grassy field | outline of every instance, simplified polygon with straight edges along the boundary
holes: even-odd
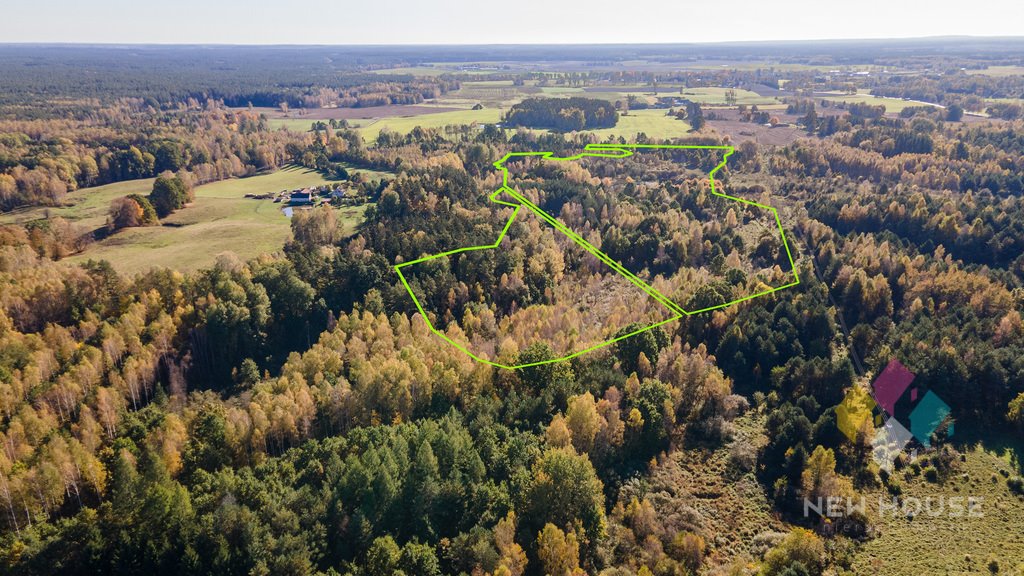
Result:
[[[989,98],[985,100],[987,106],[988,105],[1002,103],[1024,105],[1024,99],[1018,98]]]
[[[657,94],[649,87],[603,87],[599,90],[593,90],[579,95],[594,98],[602,99],[614,102],[618,100],[625,101],[627,97],[632,96],[645,100],[652,104],[660,97],[678,97],[688,99],[706,105],[724,105],[726,88],[717,87],[668,89],[664,86],[659,86]],[[736,104],[757,105],[761,107],[780,104],[778,100],[771,97],[761,96],[754,92],[740,89],[735,91]]]
[[[691,127],[688,123],[666,114],[667,110],[661,109],[631,110],[628,115],[620,116],[617,125],[613,128],[594,130],[592,132],[604,138],[611,136],[617,137],[621,136],[627,139],[635,137],[638,132],[643,132],[649,137],[661,139],[686,136]]]
[[[682,89],[681,94],[682,97],[704,104],[726,104],[725,95],[729,88],[717,87],[704,87],[702,88],[686,88]],[[751,105],[775,104],[779,102],[774,98],[759,95],[755,92],[741,89],[732,89],[736,97],[736,103]]]
[[[463,83],[461,89],[436,100],[434,104],[441,106],[462,107],[463,110],[349,121],[352,126],[358,129],[368,143],[374,141],[381,130],[388,129],[405,135],[415,127],[438,128],[455,124],[488,123],[499,122],[504,111],[524,98],[534,96],[564,97],[575,95],[612,101],[625,100],[630,94],[654,102],[655,96],[650,88],[642,86],[618,86],[589,92],[577,87],[557,86],[540,87],[533,85],[517,87],[510,81],[478,81]],[[665,115],[666,109],[632,110],[628,116],[621,117],[616,127],[593,131],[603,138],[610,136],[630,138],[641,132],[655,138],[683,137],[690,128],[688,124]],[[727,88],[718,87],[684,88],[682,96],[709,105],[724,105]],[[781,107],[777,99],[761,96],[748,90],[734,90],[739,104],[757,104],[763,107]],[[309,131],[312,119],[269,119],[271,126],[300,131]],[[680,88],[667,85],[659,87],[657,96],[680,96]],[[472,105],[483,102],[485,109],[472,111]]]
[[[244,259],[279,250],[290,236],[290,220],[281,213],[281,205],[270,201],[244,198],[245,193],[262,193],[322,184],[328,182],[319,172],[293,167],[272,173],[245,178],[226,180],[196,187],[194,203],[162,220],[163,225],[123,230],[88,247],[83,253],[68,258],[63,261],[74,264],[90,259],[107,259],[122,273],[133,274],[155,266],[163,266],[185,271],[210,266],[221,252],[233,252]],[[103,226],[111,199],[132,193],[148,194],[152,186],[152,178],[80,190],[69,195],[69,205],[58,208],[38,208],[14,214],[5,214],[0,223],[29,220],[59,215],[91,229]],[[360,221],[364,207],[342,209],[343,220],[350,231]]]
[[[163,226],[127,229],[95,244],[82,253],[63,260],[71,265],[91,259],[107,259],[120,272],[131,275],[159,265],[185,272],[211,266],[220,254],[230,252],[245,260],[264,254],[279,251],[290,236],[290,220],[281,213],[280,205],[264,200],[213,198],[205,198],[163,220]],[[347,231],[351,232],[361,219],[364,206],[341,209],[341,215]]]
[[[359,129],[365,140],[370,141],[375,140],[380,131],[386,128],[404,135],[417,126],[425,128],[439,128],[449,125],[480,123],[494,123],[500,121],[501,111],[493,108],[486,108],[481,110],[464,110],[407,117],[393,117],[380,119]]]
[[[669,97],[680,97],[704,104],[725,104],[725,94],[728,89],[719,87],[689,88],[683,88],[660,85],[656,93],[652,87],[642,86],[602,87],[588,91],[586,96],[611,100],[619,100],[624,99],[630,95],[646,99],[652,103],[658,98]],[[738,104],[767,104],[778,103],[777,99],[761,96],[754,92],[740,89],[734,89]]]
[[[560,96],[565,95],[572,95],[585,96],[583,88],[566,86],[542,86],[537,88],[541,94],[546,95]]]
[[[648,109],[632,111],[626,116],[620,116],[617,125],[613,128],[593,130],[589,131],[604,139],[610,136],[617,138],[620,136],[628,140],[635,137],[638,132],[643,132],[649,137],[662,139],[669,138],[678,138],[687,136],[691,126],[685,121],[666,115],[667,110]],[[506,128],[506,134],[511,138],[520,128]],[[538,134],[550,132],[547,130],[526,128],[527,131]]]
[[[195,193],[196,198],[211,198],[242,199],[246,193],[275,192],[284,190],[324,184],[331,181],[318,172],[300,167],[290,166],[275,172],[246,178],[239,178],[224,180],[203,185],[196,188]]]
[[[461,106],[470,108],[477,103],[481,103],[487,108],[507,107],[514,103],[519,101],[533,93],[539,92],[538,88],[525,86],[521,87],[514,86],[512,81],[480,81],[478,82],[463,82],[460,89],[444,95],[437,101],[446,105]]]
[[[952,517],[948,514],[931,516],[924,512],[911,520],[900,514],[877,514],[878,492],[867,496],[867,512],[879,529],[881,535],[863,544],[852,567],[855,574],[871,575],[914,576],[938,574],[989,574],[988,562],[993,559],[999,562],[1000,574],[1022,574],[1018,571],[1024,564],[1024,498],[1011,493],[1001,470],[1011,475],[1020,474],[1020,469],[1014,461],[1016,450],[1007,449],[989,450],[976,446],[965,451],[965,460],[951,477],[940,483],[929,482],[919,475],[908,481],[903,479],[903,498],[918,498],[922,503],[930,496],[934,511],[940,510],[939,497],[980,498],[980,511],[984,517]]]
[[[17,224],[45,218],[59,216],[90,228],[97,228],[105,224],[111,200],[130,194],[148,195],[152,189],[154,179],[146,178],[81,189],[68,194],[62,207],[36,207],[0,214],[0,224]],[[326,183],[326,179],[315,171],[294,167],[288,167],[276,172],[245,178],[230,179],[203,185],[195,189],[196,198],[241,198],[247,193],[276,192],[282,190]],[[387,175],[377,172],[360,170],[372,178]]]

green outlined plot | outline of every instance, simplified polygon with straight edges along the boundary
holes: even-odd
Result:
[[[716,188],[715,174],[725,166],[734,149],[730,146],[700,145],[658,145],[588,144],[581,153],[560,158],[552,152],[511,152],[493,165],[502,172],[502,185],[488,197],[492,202],[512,208],[512,213],[495,242],[491,244],[466,247],[427,256],[395,265],[395,270],[423,319],[432,332],[456,348],[478,361],[498,368],[515,369],[567,360],[602,348],[687,316],[723,308],[782,290],[800,284],[792,253],[777,211],[774,207],[723,193]],[[543,160],[562,161],[573,161],[585,158],[626,158],[641,150],[720,150],[725,152],[722,159],[709,173],[711,195],[769,211],[774,218],[790,269],[792,280],[780,286],[772,287],[722,303],[698,309],[688,310],[659,291],[534,203],[509,185],[508,161],[515,158],[535,157]],[[671,313],[667,319],[651,323],[631,332],[549,360],[531,363],[507,365],[478,356],[464,344],[456,341],[435,326],[403,273],[403,268],[433,260],[473,251],[497,249],[515,221],[525,210],[532,213],[641,290]]]

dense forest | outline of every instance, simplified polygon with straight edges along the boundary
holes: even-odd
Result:
[[[350,166],[394,172],[394,178],[361,184],[372,203],[348,233],[331,206],[295,211],[285,247],[247,262],[226,253],[211,267],[187,273],[158,266],[128,277],[103,260],[62,261],[74,236],[58,220],[0,227],[0,567],[7,574],[633,575],[815,575],[844,573],[877,530],[864,514],[833,520],[801,512],[806,497],[848,497],[878,489],[895,495],[916,475],[957,478],[966,449],[943,427],[915,461],[901,455],[895,473],[878,468],[865,434],[851,441],[840,431],[838,405],[897,356],[916,375],[915,384],[948,402],[957,431],[986,430],[1016,438],[1024,425],[1024,125],[1018,120],[964,121],[922,106],[894,116],[856,103],[817,116],[813,92],[789,103],[806,136],[782,146],[742,142],[715,180],[726,194],[778,207],[797,264],[792,271],[772,215],[710,194],[706,175],[722,160],[722,151],[648,151],[629,158],[511,162],[508,183],[659,291],[694,309],[742,298],[800,275],[800,285],[711,312],[687,317],[568,361],[506,371],[477,362],[432,334],[392,266],[423,256],[495,241],[512,210],[486,198],[503,183],[492,163],[514,151],[551,151],[566,157],[601,139],[584,130],[616,125],[614,104],[586,98],[530,99],[509,108],[506,124],[554,128],[553,132],[470,127],[384,132],[368,142],[355,129],[272,130],[258,113],[229,108],[231,95],[251,94],[228,82],[220,93],[171,90],[154,101],[109,97],[50,116],[0,119],[0,207],[59,204],[67,190],[158,175],[152,194],[124,197],[124,218],[160,218],[190,202],[191,185],[295,164],[333,174]],[[436,327],[480,354],[513,363],[539,363],[661,319],[660,311],[595,259],[525,212],[514,220],[500,249],[467,253],[409,269],[410,284]],[[720,454],[727,454],[721,474],[766,503],[755,527],[732,522],[711,488],[686,488]],[[393,79],[385,89],[352,76],[351,87],[319,82],[334,98],[375,94],[411,94],[452,80]],[[664,143],[722,145],[731,140],[707,129]],[[704,73],[704,79],[769,80],[780,71]],[[943,84],[941,101],[969,108],[960,91]],[[360,74],[405,55],[352,64],[351,74]],[[23,96],[57,78],[28,74]],[[632,83],[650,73],[593,72]],[[1017,469],[992,483],[1023,486]],[[1008,555],[996,561],[1011,571],[1021,560]],[[690,470],[678,464],[686,456],[700,463]],[[817,84],[811,71],[794,81]],[[632,142],[662,142],[639,133]]]

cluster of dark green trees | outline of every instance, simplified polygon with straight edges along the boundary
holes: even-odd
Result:
[[[189,181],[191,176],[184,172],[184,178],[180,175],[160,175],[154,182],[152,192],[147,196],[132,194],[112,201],[109,212],[107,231],[112,232],[123,228],[156,224],[162,218],[183,207],[193,200],[193,192]]]
[[[566,132],[614,127],[618,119],[618,115],[613,105],[607,101],[603,100],[579,97],[568,98],[531,98],[512,106],[502,121],[510,127],[521,126],[536,128],[546,128]]]

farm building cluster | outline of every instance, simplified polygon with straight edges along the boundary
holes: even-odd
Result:
[[[368,201],[365,191],[358,186],[336,185],[324,185],[311,187],[258,194],[246,194],[244,197],[261,200],[271,200],[275,203],[279,203],[285,206],[296,207],[309,207],[316,206],[326,203],[337,206],[351,206],[360,205]]]

